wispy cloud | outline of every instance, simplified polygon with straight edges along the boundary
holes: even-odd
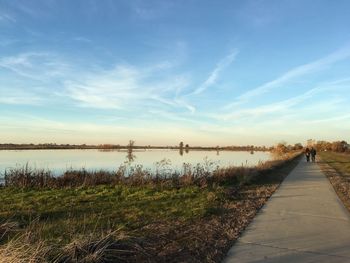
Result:
[[[69,65],[65,63],[54,54],[46,52],[26,52],[15,55],[1,58],[0,63],[1,82],[0,89],[1,96],[0,100],[0,104],[25,105],[30,105],[41,106],[50,102],[58,102],[54,97],[52,91],[59,86],[60,78],[65,77],[69,77]],[[12,71],[12,75],[8,73]]]
[[[37,96],[34,94],[29,94],[25,92],[21,93],[23,94],[16,94],[18,95],[12,94],[5,94],[5,96],[1,96],[0,99],[0,104],[20,105],[40,105],[41,101],[42,103],[42,98]]]
[[[159,103],[173,107],[184,107],[191,111],[195,110],[192,105],[176,97],[178,90],[189,84],[185,76],[177,75],[172,75],[168,77],[154,80],[154,76],[158,75],[165,67],[157,67],[145,68],[135,67],[128,65],[118,65],[110,70],[105,70],[93,72],[87,72],[80,74],[81,78],[78,80],[70,80],[65,82],[65,94],[74,100],[78,102],[81,106],[104,109],[113,109],[136,108],[141,106],[152,107],[152,104]]]
[[[280,115],[284,113],[288,110],[303,103],[308,100],[310,100],[318,94],[325,93],[332,93],[344,87],[343,85],[338,85],[346,81],[347,83],[347,78],[342,80],[340,80],[321,84],[315,88],[311,89],[307,91],[302,94],[280,101],[257,107],[253,107],[242,109],[236,109],[232,112],[212,115],[214,118],[225,121],[230,120],[242,118],[251,118],[260,117],[264,115],[271,114]],[[311,101],[310,104],[305,105],[312,105],[316,102]]]
[[[7,22],[16,23],[16,21],[15,17],[9,14],[4,13],[0,13],[0,22]]]
[[[192,123],[197,125],[201,125],[204,123],[201,121],[196,120],[198,119],[189,118],[185,116],[177,114],[178,113],[168,112],[170,111],[159,110],[155,109],[155,110],[152,109],[148,112],[150,113],[154,116],[157,116],[157,118],[161,118],[166,120],[169,121],[175,121],[179,122]]]
[[[189,101],[184,98],[180,97],[180,93],[189,85],[188,77],[183,74],[175,74],[170,69],[174,66],[169,61],[165,61],[148,66],[133,66],[126,64],[116,64],[112,69],[103,69],[95,67],[91,68],[76,64],[56,54],[47,52],[26,52],[0,59],[0,67],[10,71],[25,79],[28,79],[40,85],[51,85],[54,81],[56,89],[52,94],[61,98],[68,97],[74,101],[78,106],[91,108],[108,109],[134,109],[144,107],[151,108],[155,108],[163,106],[173,108],[174,110],[182,108],[194,113],[195,108]],[[25,101],[18,97],[12,100],[9,96],[1,101],[4,103],[15,103],[20,104]],[[133,103],[134,107],[130,107]]]
[[[73,99],[81,104],[81,106],[106,109],[121,108],[122,104],[127,101],[136,100],[141,97],[145,96],[145,94],[141,94],[141,91],[137,92],[138,87],[135,79],[139,77],[139,73],[137,70],[130,67],[124,67],[120,66],[110,71],[95,73],[95,75],[88,76],[79,81],[74,80],[66,81],[65,84],[66,94]]]
[[[92,40],[86,37],[80,36],[76,36],[78,37],[74,37],[73,40],[76,41],[80,42],[91,43],[92,41]]]
[[[308,123],[308,124],[313,123],[335,123],[341,121],[347,120],[350,119],[350,114],[343,114],[341,115],[328,118],[318,118],[313,120],[309,120]]]
[[[14,9],[19,11],[23,14],[28,15],[32,17],[36,17],[45,15],[46,16],[47,9],[46,4],[43,4],[51,1],[46,1],[42,2],[41,7],[42,8],[37,8],[33,6],[33,3],[29,1],[25,2],[18,3],[17,1],[13,1],[13,5]]]
[[[153,5],[148,2],[142,1],[132,1],[134,2],[130,2],[132,11],[134,14],[138,19],[147,20],[151,20],[156,19],[160,17],[165,16],[169,9],[170,10],[174,5],[174,3],[166,1],[159,1],[158,0],[157,5]]]
[[[236,101],[225,106],[226,110],[246,102],[250,99],[255,97],[260,96],[273,90],[281,87],[291,81],[309,74],[325,69],[335,63],[346,59],[350,58],[350,46],[345,47],[332,53],[325,57],[309,63],[299,66],[288,71],[279,77],[274,80],[268,82],[256,88],[244,93],[238,97]]]
[[[5,57],[0,60],[0,68],[4,68],[12,71],[20,76],[36,80],[44,81],[55,76],[62,76],[66,72],[70,72],[67,68],[69,65],[61,61],[54,54],[42,52],[26,52],[13,56]]]
[[[0,39],[0,46],[2,47],[6,47],[18,42],[18,40],[10,38],[6,38],[8,39]]]
[[[212,86],[216,83],[220,73],[229,66],[230,66],[236,57],[238,53],[238,50],[234,50],[228,55],[220,61],[219,62],[214,69],[209,75],[207,79],[196,89],[191,93],[188,95],[195,95],[199,94],[203,92],[207,89]]]

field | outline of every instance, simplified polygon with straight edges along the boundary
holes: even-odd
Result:
[[[339,197],[343,203],[348,209],[350,211],[350,153],[341,153],[326,151],[328,152],[320,152],[320,156],[321,160],[320,164],[322,169],[326,174],[333,186]]]
[[[18,222],[24,227],[34,223],[43,222],[40,227],[40,236],[45,239],[67,243],[71,241],[78,235],[91,233],[94,229],[99,232],[107,232],[112,229],[124,229],[129,231],[137,229],[156,221],[165,222],[175,218],[181,221],[202,217],[216,206],[216,201],[222,193],[222,188],[202,189],[196,186],[182,187],[178,189],[159,189],[152,187],[140,187],[99,185],[94,187],[70,189],[50,189],[44,190],[9,188],[5,188],[0,191],[1,204],[0,213],[2,220],[7,219]]]
[[[165,262],[187,261],[194,262],[219,262],[240,233],[275,190],[283,179],[296,164],[297,154],[291,154],[287,158],[262,164],[256,168],[248,168],[242,167],[221,169],[209,175],[204,172],[201,177],[194,173],[177,177],[159,179],[127,180],[122,178],[103,184],[105,179],[111,180],[110,174],[104,175],[102,181],[90,180],[90,184],[85,184],[87,177],[101,176],[88,174],[73,187],[70,180],[74,177],[71,173],[64,184],[54,182],[50,186],[43,184],[40,171],[29,176],[21,171],[13,171],[14,180],[9,180],[12,185],[0,188],[0,219],[2,223],[0,227],[1,246],[0,251],[0,262],[18,262],[18,258],[22,258],[24,263],[32,260],[39,262],[116,262],[138,262],[142,261]]]
[[[327,152],[321,152],[320,155],[323,161],[327,162],[330,165],[339,172],[342,176],[350,178],[350,154],[346,153],[338,153],[329,151]]]

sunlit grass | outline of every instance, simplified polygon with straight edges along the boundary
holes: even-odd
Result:
[[[181,221],[203,216],[207,211],[215,205],[216,196],[221,192],[220,187],[213,189],[201,189],[196,186],[190,186],[177,189],[157,189],[153,187],[131,187],[118,185],[114,186],[101,185],[92,188],[58,189],[36,190],[32,189],[2,188],[0,192],[0,216],[2,220],[10,219],[24,225],[28,225],[33,221],[43,222],[40,232],[41,236],[48,239],[61,239],[65,242],[70,241],[70,237],[96,229],[103,232],[121,228],[132,230],[157,221],[166,221],[174,217]]]
[[[96,259],[107,256],[115,259],[143,253],[139,244],[146,237],[153,239],[155,243],[163,241],[156,235],[159,228],[175,226],[178,232],[182,227],[194,225],[210,218],[219,218],[227,213],[225,205],[236,207],[236,203],[242,205],[245,194],[236,200],[229,195],[245,187],[251,187],[251,191],[268,187],[274,190],[284,177],[283,167],[300,153],[296,152],[284,156],[280,159],[261,163],[256,167],[228,167],[212,169],[209,162],[204,165],[186,166],[182,174],[163,173],[164,167],[160,166],[157,173],[151,175],[136,169],[126,176],[116,173],[77,171],[70,171],[61,178],[50,181],[52,178],[47,171],[33,170],[27,167],[17,170],[12,170],[7,179],[9,183],[5,186],[0,187],[0,219],[5,233],[0,240],[0,256],[7,262],[16,262],[15,257],[22,257],[29,262],[33,257],[38,263],[60,259],[54,262],[71,262],[65,261],[68,257],[75,262],[85,257],[93,257],[96,262],[111,262]],[[187,240],[177,240],[178,244],[187,245]],[[251,211],[243,207],[243,214]],[[257,208],[252,204],[251,210]],[[238,217],[243,215],[237,214],[234,218]]]
[[[324,152],[319,153],[323,161],[325,161],[343,176],[348,177],[350,177],[350,154],[348,153],[340,153],[328,151]]]

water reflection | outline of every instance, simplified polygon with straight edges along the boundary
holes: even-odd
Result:
[[[183,156],[183,148],[180,147],[179,150],[179,155],[182,156]]]
[[[135,141],[131,140],[130,140],[128,145],[127,147],[127,151],[128,153],[126,157],[128,161],[129,165],[130,163],[131,165],[132,161],[133,163],[136,157],[133,153],[133,149]]]
[[[133,154],[133,149],[131,148],[129,148],[127,152],[127,154],[126,158],[128,163],[130,163],[134,162],[135,158],[136,160],[136,156],[137,155]]]
[[[173,169],[182,169],[184,163],[195,165],[199,163],[203,164],[205,157],[221,166],[227,166],[234,165],[238,166],[245,165],[256,165],[260,161],[265,161],[273,158],[268,152],[255,152],[251,155],[249,151],[244,152],[216,150],[212,151],[189,150],[189,148],[184,147],[180,149],[173,150],[169,149],[147,149],[141,150],[130,147],[125,150],[104,151],[94,150],[32,150],[14,151],[6,150],[0,151],[0,178],[4,173],[5,169],[12,168],[25,165],[27,163],[34,168],[50,169],[56,174],[60,174],[70,168],[75,169],[79,169],[83,168],[93,170],[105,169],[106,170],[114,171],[127,162],[133,165],[142,165],[144,168],[154,170],[157,162],[166,159],[171,161],[171,165]]]

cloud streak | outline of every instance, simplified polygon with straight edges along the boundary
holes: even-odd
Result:
[[[279,77],[260,86],[256,88],[246,92],[239,96],[236,101],[225,106],[226,109],[229,109],[233,107],[249,101],[252,98],[260,96],[280,87],[293,80],[303,76],[323,70],[335,63],[346,59],[350,58],[350,46],[348,46],[332,53],[327,56],[312,62],[299,66],[288,71]]]
[[[28,78],[33,80],[44,81],[56,77],[61,76],[61,77],[69,72],[68,65],[64,63],[56,56],[50,53],[40,52],[26,52],[13,56],[11,56],[0,59],[0,68],[4,68],[13,72],[23,77]]]
[[[55,83],[55,88],[51,95],[57,97],[56,100],[64,97],[69,98],[79,107],[102,109],[121,110],[140,109],[144,107],[150,108],[169,107],[175,110],[184,109],[191,112],[195,112],[195,108],[186,98],[180,97],[180,93],[189,86],[189,82],[188,77],[183,74],[177,74],[169,72],[173,66],[169,61],[166,61],[148,66],[140,67],[133,66],[126,64],[117,64],[110,69],[103,69],[95,67],[91,68],[87,68],[73,63],[56,54],[47,52],[26,52],[0,59],[0,67],[12,72],[33,85],[48,87]],[[3,86],[3,90],[7,97],[2,99],[0,103],[15,104],[32,104],[36,103],[40,100],[42,102],[46,100],[45,96],[40,98],[39,94],[33,94],[26,103],[24,96],[12,96]],[[17,95],[25,88],[22,80],[22,84],[19,88],[14,87],[13,90],[18,90]]]
[[[210,87],[216,84],[218,78],[220,73],[232,64],[238,54],[238,50],[234,50],[228,55],[220,61],[214,69],[209,75],[207,79],[196,89],[191,93],[188,95],[197,95],[204,92],[206,90]]]
[[[4,13],[0,13],[0,22],[7,22],[16,23],[16,19],[11,15]]]
[[[227,113],[217,114],[212,115],[215,119],[227,121],[232,120],[243,118],[252,118],[261,117],[265,115],[271,114],[280,115],[284,112],[304,102],[313,98],[318,94],[325,93],[334,93],[334,91],[342,89],[344,86],[339,84],[348,82],[347,78],[342,80],[340,80],[322,84],[301,94],[294,97],[273,103],[253,108],[239,109],[231,113]]]
[[[40,104],[42,101],[42,99],[33,94],[26,94],[16,95],[6,94],[6,97],[0,97],[0,104],[19,105],[40,105]]]
[[[85,73],[85,78],[83,75],[80,80],[65,81],[65,94],[75,101],[79,102],[79,106],[104,109],[125,109],[140,108],[141,106],[154,108],[157,103],[167,106],[179,108],[185,108],[192,112],[196,109],[193,106],[183,100],[177,98],[177,91],[188,85],[188,81],[184,76],[178,75],[173,75],[156,81],[153,77],[163,71],[163,67],[139,68],[126,65],[118,65],[110,70],[105,70],[94,72]]]

